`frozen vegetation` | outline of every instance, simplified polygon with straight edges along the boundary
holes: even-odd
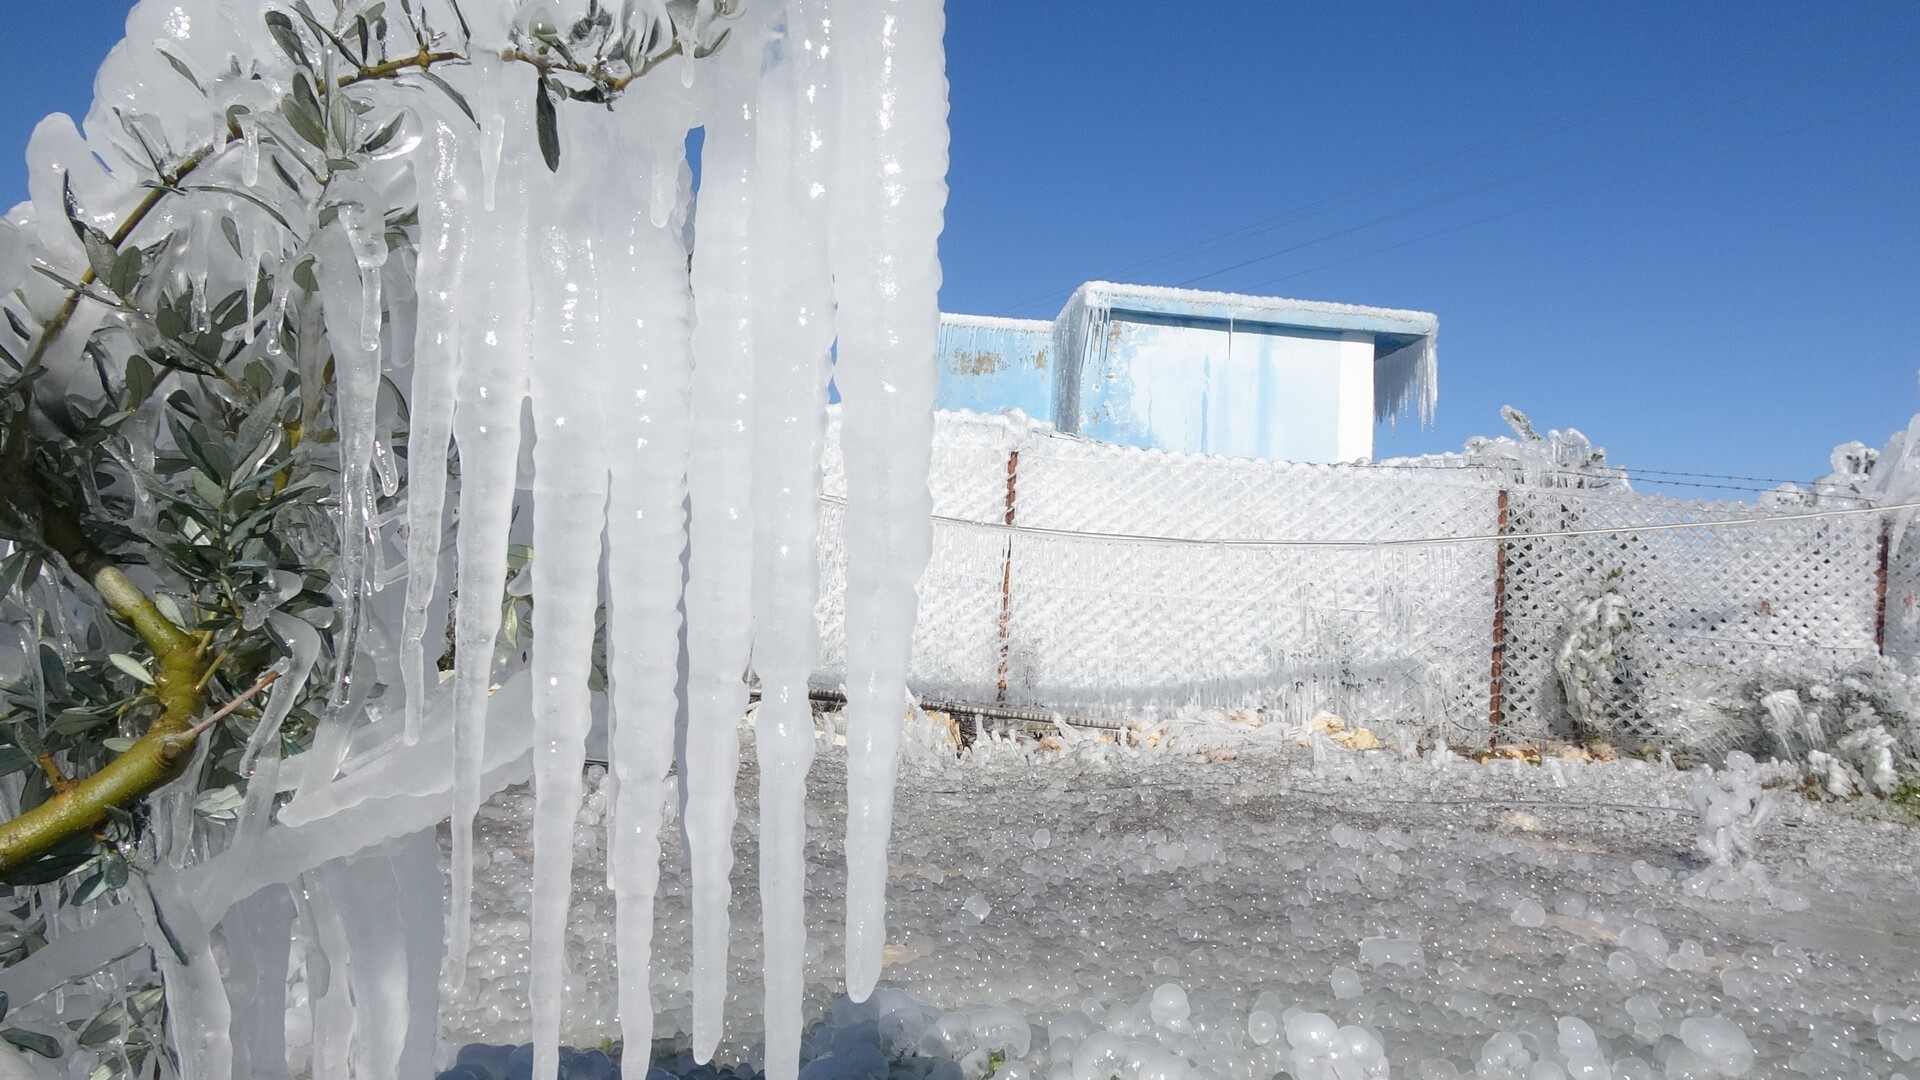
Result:
[[[1920,1076],[1920,935],[1912,925],[1919,851],[1911,825],[1876,819],[1870,803],[1814,803],[1791,789],[1797,770],[1733,755],[1723,769],[1686,771],[1633,759],[1473,762],[1389,733],[1381,749],[1356,753],[1311,730],[1284,731],[1248,716],[1188,713],[1125,736],[1064,732],[1044,743],[983,740],[956,756],[935,726],[910,725],[890,867],[890,922],[880,989],[862,1005],[845,999],[837,963],[845,885],[835,837],[842,815],[834,718],[820,718],[821,753],[809,782],[804,1078],[1094,1080],[1524,1077]],[[514,788],[482,809],[475,937],[465,989],[445,1003],[442,1036],[452,1046],[526,1039],[528,794]],[[657,1064],[682,1077],[757,1071],[758,968],[749,934],[751,898],[736,923],[725,1042],[710,1067],[689,1058],[689,875],[669,825],[653,969]],[[592,1048],[615,1035],[600,792],[591,792],[578,819],[564,1040]],[[758,806],[743,800],[736,852],[750,871]],[[481,1078],[489,1055],[505,1068],[507,1048],[465,1056]]]

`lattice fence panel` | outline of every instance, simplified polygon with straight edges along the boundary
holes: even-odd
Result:
[[[1574,602],[1595,580],[1617,571],[1633,624],[1612,688],[1599,696],[1603,729],[1657,741],[1675,735],[1662,728],[1668,705],[1701,675],[1735,676],[1774,661],[1833,666],[1872,658],[1880,523],[1877,515],[1790,520],[1754,525],[1715,525],[1719,521],[1763,516],[1766,510],[1746,504],[1682,501],[1576,490],[1515,488],[1510,494],[1510,531],[1521,534],[1600,529],[1618,532],[1509,542],[1503,700],[1505,725],[1530,735],[1576,734],[1562,698],[1553,658],[1567,630]]]

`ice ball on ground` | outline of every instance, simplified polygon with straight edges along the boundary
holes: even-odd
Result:
[[[1614,1061],[1611,1066],[1614,1080],[1655,1080],[1656,1072],[1650,1063],[1636,1056],[1630,1055]]]
[[[984,922],[991,909],[991,904],[982,896],[976,893],[967,897],[962,906],[963,910],[978,922]]]
[[[1255,1009],[1249,1015],[1247,1025],[1248,1038],[1256,1045],[1264,1046],[1270,1043],[1278,1032],[1278,1021],[1274,1014],[1263,1009]]]
[[[1920,1023],[1909,1019],[1895,1018],[1885,1023],[1878,1032],[1879,1041],[1884,1048],[1905,1063],[1920,1058]]]
[[[1136,1074],[1137,1080],[1180,1080],[1187,1072],[1186,1062],[1167,1050],[1152,1048],[1140,1052]]]
[[[1569,1057],[1566,1066],[1566,1074],[1573,1080],[1612,1080],[1613,1074],[1604,1059],[1597,1056],[1580,1055]]]
[[[1186,1021],[1192,1013],[1185,989],[1177,983],[1165,983],[1154,989],[1151,1001],[1151,1014],[1155,1023],[1165,1027]]]
[[[1513,924],[1525,928],[1541,927],[1545,921],[1545,908],[1533,899],[1525,899],[1514,905],[1510,914],[1510,919]]]
[[[1610,974],[1621,979],[1631,979],[1638,973],[1638,965],[1631,954],[1623,950],[1617,950],[1609,955],[1607,961],[1607,967]]]
[[[1620,941],[1622,948],[1643,954],[1657,963],[1665,963],[1669,952],[1670,946],[1667,938],[1658,928],[1644,923],[1635,923],[1630,925],[1621,932]]]
[[[1364,990],[1360,977],[1354,969],[1342,966],[1334,969],[1330,981],[1336,999],[1347,1000],[1359,997],[1363,994]]]
[[[1752,1067],[1755,1055],[1752,1047],[1741,1028],[1722,1016],[1689,1017],[1679,1025],[1678,1033],[1686,1048],[1696,1054],[1716,1072],[1728,1076],[1744,1076]]]
[[[1358,1075],[1372,1077],[1385,1077],[1388,1072],[1388,1061],[1382,1044],[1370,1031],[1357,1025],[1349,1025],[1338,1029],[1336,1075],[1345,1076]]]
[[[1051,844],[1052,836],[1049,829],[1043,827],[1036,830],[1032,835],[1031,840],[1032,846],[1036,849],[1045,849]]]
[[[1568,1073],[1555,1062],[1543,1059],[1535,1062],[1530,1065],[1525,1075],[1527,1080],[1567,1080]]]
[[[1598,1054],[1598,1040],[1593,1028],[1584,1020],[1578,1017],[1568,1016],[1559,1018],[1557,1026],[1557,1048],[1562,1056],[1569,1059],[1579,1056],[1592,1056]]]
[[[1075,1080],[1109,1080],[1120,1073],[1126,1054],[1127,1044],[1124,1039],[1105,1031],[1096,1031],[1081,1042],[1073,1053],[1072,1074]]]
[[[1666,1055],[1664,1066],[1664,1074],[1667,1080],[1708,1080],[1715,1075],[1715,1071],[1704,1059],[1683,1044],[1672,1048]]]
[[[1532,1062],[1532,1056],[1519,1036],[1511,1032],[1501,1031],[1488,1038],[1482,1046],[1475,1070],[1484,1076],[1519,1074]]]
[[[993,1074],[993,1080],[1033,1080],[1032,1073],[1024,1061],[1013,1060],[1004,1064],[999,1071]]]
[[[979,1048],[990,1051],[1000,1051],[1010,1058],[1024,1058],[1031,1048],[1032,1029],[1023,1016],[1009,1006],[1002,1004],[975,1010],[972,1015],[973,1040]]]
[[[1425,962],[1423,949],[1417,939],[1375,936],[1361,939],[1361,961],[1366,966],[1375,968],[1390,964],[1405,968],[1422,967]]]
[[[1705,964],[1704,950],[1698,941],[1691,939],[1684,939],[1668,957],[1667,963],[1670,968],[1680,971],[1696,971],[1702,969]]]
[[[1339,1026],[1329,1017],[1323,1014],[1302,1012],[1285,1019],[1285,1031],[1288,1045],[1298,1053],[1317,1053],[1332,1049]]]
[[[1417,1080],[1456,1080],[1461,1074],[1452,1061],[1444,1058],[1429,1058],[1419,1062],[1416,1072]]]

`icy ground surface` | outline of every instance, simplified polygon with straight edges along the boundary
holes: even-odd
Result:
[[[864,1008],[841,1000],[844,754],[826,731],[808,791],[807,1040],[805,1078],[915,1076],[1069,1080],[1392,1076],[1513,1078],[1694,1076],[1920,1076],[1920,831],[1779,790],[1751,840],[1758,864],[1739,872],[1710,868],[1684,772],[1636,761],[1478,764],[1399,748],[1361,753],[1272,739],[1206,752],[1231,738],[1177,735],[1136,751],[1087,740],[1051,752],[984,743],[963,759],[937,750],[929,728],[906,753],[895,816],[884,989]],[[531,794],[515,788],[483,808],[473,947],[465,989],[442,1005],[444,1044],[525,1042]],[[597,783],[591,783],[576,835],[565,1042],[592,1048],[616,1037],[611,917]],[[656,1062],[688,1075],[688,872],[675,821],[666,831],[655,958]],[[726,1036],[715,1062],[749,1074],[759,1066],[759,914],[752,889],[736,889]],[[755,773],[741,774],[736,882],[757,875]]]

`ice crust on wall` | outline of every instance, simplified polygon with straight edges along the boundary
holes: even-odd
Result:
[[[306,951],[315,1076],[389,1076],[418,1070],[435,992],[418,944],[395,938],[441,925],[417,910],[421,861],[405,853],[350,864],[348,825],[419,797],[443,802],[453,835],[447,955],[468,955],[474,816],[485,796],[529,767],[535,784],[531,1000],[538,1075],[554,1072],[584,741],[596,708],[610,713],[609,882],[616,899],[622,1033],[629,1047],[652,1043],[647,978],[662,801],[680,695],[689,703],[686,829],[695,873],[694,1048],[709,1056],[723,1015],[738,728],[752,674],[762,683],[761,797],[795,812],[763,817],[769,1074],[790,1077],[798,1068],[806,869],[801,794],[813,749],[806,681],[815,668],[819,464],[829,376],[846,402],[849,693],[859,762],[849,777],[849,988],[864,998],[879,970],[891,796],[918,579],[929,548],[927,481],[947,135],[939,0],[759,0],[639,5],[722,48],[697,61],[687,48],[608,108],[561,106],[562,167],[546,169],[533,130],[534,69],[502,57],[514,19],[568,24],[589,12],[585,0],[525,8],[508,0],[424,1],[433,26],[471,26],[470,63],[436,69],[470,104],[477,121],[417,79],[364,89],[408,113],[405,149],[343,184],[337,225],[312,226],[328,348],[297,360],[315,378],[330,355],[338,379],[345,634],[331,710],[310,752],[285,763],[249,748],[261,792],[295,791],[276,823],[265,799],[250,799],[237,843],[254,857],[174,880],[173,926],[202,926],[168,984],[188,1075],[225,1077],[286,1045],[266,1006],[243,999],[274,971],[272,927],[293,926]],[[60,201],[67,176],[96,226],[110,231],[144,193],[125,177],[147,165],[114,111],[138,110],[171,154],[214,140],[236,104],[240,137],[216,148],[206,168],[249,190],[290,76],[255,7],[224,0],[144,0],[101,72],[85,136],[64,116],[43,122],[30,147],[32,197],[0,230],[0,261],[86,266]],[[532,649],[498,649],[509,541],[531,541]],[[181,201],[149,219],[190,236],[183,271],[198,282],[225,244],[205,207]],[[378,516],[375,496],[400,490],[381,378],[392,375],[409,400],[404,511]],[[390,258],[378,206],[410,188],[420,207],[414,259]],[[247,204],[232,199],[244,256],[282,261],[294,255],[283,232],[250,228]],[[705,127],[704,173],[696,210],[685,151],[687,132]],[[449,612],[456,662],[447,685],[437,685],[435,647]],[[590,658],[604,626],[608,693],[589,692]],[[675,673],[683,598],[691,673],[684,688]],[[227,944],[227,988],[214,978],[208,934]],[[296,630],[297,669],[313,669],[319,644]],[[259,887],[297,880],[295,911],[262,892]],[[501,742],[504,702],[525,702],[520,728]],[[211,77],[204,96],[173,70],[173,58]],[[357,891],[386,899],[359,909],[341,899]],[[76,330],[103,313],[83,302]],[[273,696],[275,725],[291,698]]]

